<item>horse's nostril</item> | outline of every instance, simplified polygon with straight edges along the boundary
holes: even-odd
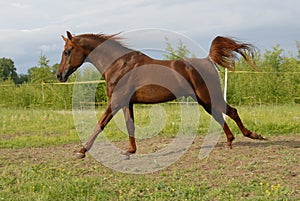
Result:
[[[57,73],[56,76],[58,80],[61,80],[62,76],[61,73]]]

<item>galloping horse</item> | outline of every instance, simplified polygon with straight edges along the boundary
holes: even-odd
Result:
[[[258,139],[263,140],[263,137],[245,128],[237,112],[237,110],[226,103],[223,98],[218,74],[216,68],[216,64],[225,68],[234,69],[238,54],[242,56],[247,63],[254,67],[253,57],[255,49],[251,44],[243,43],[230,38],[218,36],[212,41],[208,57],[200,59],[196,58],[177,60],[156,60],[138,51],[133,50],[122,45],[117,35],[91,34],[85,34],[74,36],[67,30],[67,37],[61,36],[65,42],[65,46],[62,55],[61,62],[56,74],[58,80],[62,82],[66,82],[69,76],[85,62],[91,62],[99,71],[103,75],[106,82],[107,94],[110,100],[106,109],[96,126],[93,133],[86,144],[78,151],[77,156],[79,159],[85,157],[85,153],[90,150],[99,133],[105,128],[116,112],[122,108],[128,132],[130,145],[125,154],[129,155],[135,153],[137,149],[134,134],[135,130],[134,119],[133,104],[143,103],[148,104],[167,102],[183,96],[190,96],[200,104],[222,126],[227,138],[227,146],[231,148],[234,137],[223,117],[222,112],[234,120],[240,129],[244,136],[254,139]]]

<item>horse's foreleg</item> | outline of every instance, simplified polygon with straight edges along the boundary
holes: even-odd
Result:
[[[245,137],[248,137],[252,139],[264,140],[266,138],[264,138],[260,135],[247,129],[243,124],[240,118],[236,109],[232,107],[227,104],[226,112],[226,116],[227,115],[236,122],[236,123]]]
[[[136,149],[136,144],[134,134],[135,131],[134,120],[133,106],[132,104],[128,107],[124,107],[123,110],[124,115],[127,128],[129,136],[129,147],[125,154],[128,155],[133,154],[135,153],[137,148]]]
[[[94,129],[94,131],[93,133],[86,144],[76,153],[76,157],[79,158],[83,158],[85,157],[85,153],[90,150],[99,133],[100,133],[112,118],[113,117],[113,113],[111,108],[111,104],[109,104],[109,105],[99,121],[98,122]]]

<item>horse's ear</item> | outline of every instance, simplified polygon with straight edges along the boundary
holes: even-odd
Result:
[[[72,35],[68,30],[67,33],[68,39],[72,40],[73,36]]]
[[[68,39],[62,35],[61,36],[66,43]]]

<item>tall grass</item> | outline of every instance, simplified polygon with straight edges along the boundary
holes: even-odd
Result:
[[[39,110],[17,109],[8,109],[0,108],[0,147],[3,148],[34,147],[48,146],[64,144],[75,142],[78,142],[78,137],[76,134],[76,130],[73,121],[72,115],[70,111],[59,111]]]
[[[245,72],[238,72],[234,73],[230,72],[228,76],[228,92],[227,96],[230,103],[241,105],[270,104],[286,104],[293,103],[297,102],[300,97],[300,78],[299,73],[291,73],[285,72],[275,73],[267,72],[261,73],[251,72],[253,73]]]
[[[0,82],[0,107],[13,108],[24,108],[66,110],[71,109],[73,103],[92,104],[95,102],[102,103],[100,104],[106,103],[108,99],[106,94],[105,83],[97,83],[68,84],[53,84],[49,83],[37,84],[28,84],[16,85],[11,81]],[[300,98],[300,77],[298,72],[267,72],[263,73],[249,72],[241,72],[231,73],[230,71],[228,78],[228,87],[227,98],[229,103],[236,105],[248,105],[271,104],[289,104],[299,102]],[[74,88],[76,91],[76,95],[72,97]],[[224,75],[221,71],[220,75],[223,80]]]
[[[36,147],[56,145],[77,142],[79,143],[79,140],[71,111],[63,110],[64,111],[16,109],[10,109],[0,108],[0,148],[11,147],[9,148],[28,147]],[[267,105],[263,106],[238,106],[237,109],[244,123],[248,128],[257,132],[265,136],[292,134],[300,134],[300,128],[299,124],[300,116],[300,110],[298,105],[284,105],[278,106]],[[154,136],[171,137],[177,134],[181,121],[181,111],[179,105],[173,104],[161,104],[161,112],[165,113],[165,121],[160,130],[143,130],[145,133],[139,133],[137,129],[137,136],[142,138]],[[127,140],[127,134],[122,112],[119,112],[115,118],[110,122],[106,128],[104,133],[110,140],[114,141]],[[135,122],[137,126],[144,128],[150,125],[151,123],[156,125],[155,118],[161,119],[159,116],[151,116],[151,106],[147,105],[137,105],[135,108]],[[212,118],[202,109],[200,109],[200,118],[197,130],[198,135],[206,135]],[[235,135],[241,135],[241,133],[233,121],[227,118],[230,127]],[[97,109],[97,119],[99,119],[105,107]],[[93,131],[94,123],[91,123],[88,128]]]

